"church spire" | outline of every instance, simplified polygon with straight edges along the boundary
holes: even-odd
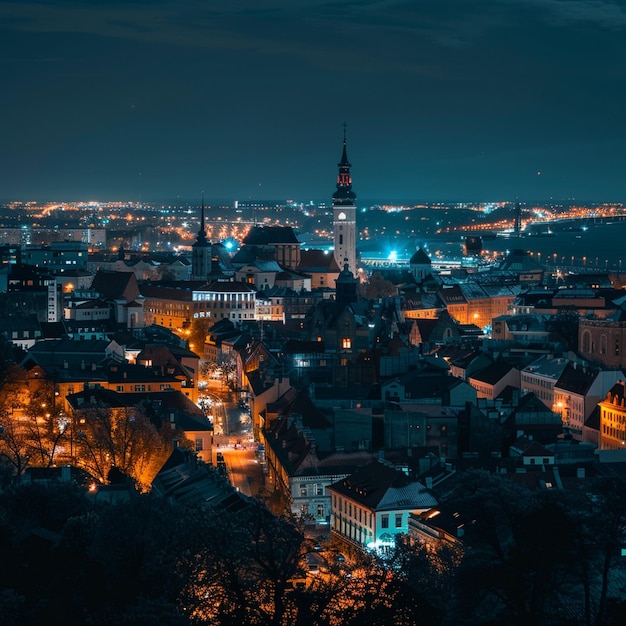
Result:
[[[205,280],[210,272],[211,258],[211,244],[207,239],[205,227],[205,214],[204,191],[202,197],[201,215],[200,228],[198,232],[196,240],[192,245],[192,274],[193,280]]]
[[[352,190],[352,181],[350,171],[351,165],[348,159],[347,152],[347,142],[346,135],[347,123],[344,124],[343,150],[341,160],[338,164],[339,171],[336,186],[337,190],[333,195],[333,206],[346,205],[352,205],[356,195]]]
[[[204,196],[204,192],[202,192],[202,196],[201,215],[200,229],[198,232],[198,238],[206,239],[205,218],[205,211]]]

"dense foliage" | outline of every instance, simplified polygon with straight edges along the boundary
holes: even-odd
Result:
[[[594,498],[526,490],[499,476],[476,472],[464,474],[450,500],[468,522],[463,547],[411,545],[403,540],[384,561],[367,555],[345,563],[330,544],[318,552],[297,521],[271,514],[260,501],[229,511],[184,506],[144,494],[111,505],[69,483],[18,484],[0,493],[0,539],[4,567],[0,568],[0,624],[30,626],[69,616],[74,626],[114,624],[221,625],[239,624],[289,626],[328,625],[414,625],[605,624],[620,623],[616,616],[625,608],[612,583],[621,566],[619,552],[626,521],[626,491],[619,480],[604,480],[593,485]],[[306,573],[306,563],[313,553],[322,565],[318,574]]]

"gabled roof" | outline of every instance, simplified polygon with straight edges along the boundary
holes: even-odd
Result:
[[[523,457],[554,457],[554,453],[543,446],[533,439],[522,436],[517,439],[511,446],[511,450]]]
[[[300,254],[300,262],[297,268],[300,271],[311,273],[339,273],[341,270],[337,263],[333,254],[322,250],[302,250]]]
[[[480,371],[474,373],[470,378],[487,384],[494,385],[505,377],[514,367],[509,363],[501,361],[496,361]]]
[[[267,227],[259,226],[254,226],[243,241],[243,244],[250,245],[296,244],[300,243],[291,227],[277,226],[271,226]]]
[[[249,268],[258,270],[260,272],[280,273],[283,270],[276,260],[272,260],[256,259],[242,266],[238,271],[239,272],[245,271]]]
[[[157,475],[152,484],[152,493],[162,497],[166,497],[183,503],[208,505],[224,511],[239,511],[249,506],[252,502],[249,498],[237,491],[213,469],[198,462],[191,453],[176,447]]]
[[[453,286],[440,289],[438,293],[441,298],[445,303],[447,305],[462,304],[467,302],[463,291],[459,285],[455,285]]]
[[[121,299],[125,297],[125,294],[130,288],[133,292],[133,299],[138,292],[136,276],[133,272],[117,272],[113,271],[99,270],[96,274],[92,283],[90,290],[99,292],[105,299]]]
[[[592,371],[588,369],[567,364],[558,380],[555,384],[555,388],[561,389],[579,395],[586,395],[595,380],[597,376],[597,372]]]
[[[333,484],[328,488],[358,502],[370,510],[407,510],[428,508],[436,505],[437,501],[421,483],[411,480],[407,475],[384,463],[376,461],[356,471],[356,472],[348,477]]]
[[[606,401],[612,404],[624,407],[625,403],[626,393],[626,387],[625,382],[619,381],[611,388],[607,394]]]
[[[431,260],[422,248],[420,247],[412,256],[409,262],[410,265],[431,265]]]

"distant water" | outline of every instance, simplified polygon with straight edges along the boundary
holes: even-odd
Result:
[[[546,237],[524,237],[516,239],[497,238],[493,239],[483,239],[483,249],[503,253],[509,250],[521,248],[532,253],[535,258],[545,265],[561,265],[603,269],[626,269],[626,221],[589,225],[586,231],[555,231],[554,236]],[[464,237],[435,239],[428,241],[428,247],[431,254],[438,250],[445,254],[456,257],[461,255]]]

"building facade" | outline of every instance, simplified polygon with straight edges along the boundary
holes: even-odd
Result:
[[[337,266],[342,269],[347,262],[349,270],[356,274],[356,208],[355,201],[356,195],[352,190],[352,182],[350,170],[351,166],[347,156],[347,145],[344,131],[343,150],[341,160],[338,165],[339,171],[335,192],[332,199],[333,211],[334,255]]]

